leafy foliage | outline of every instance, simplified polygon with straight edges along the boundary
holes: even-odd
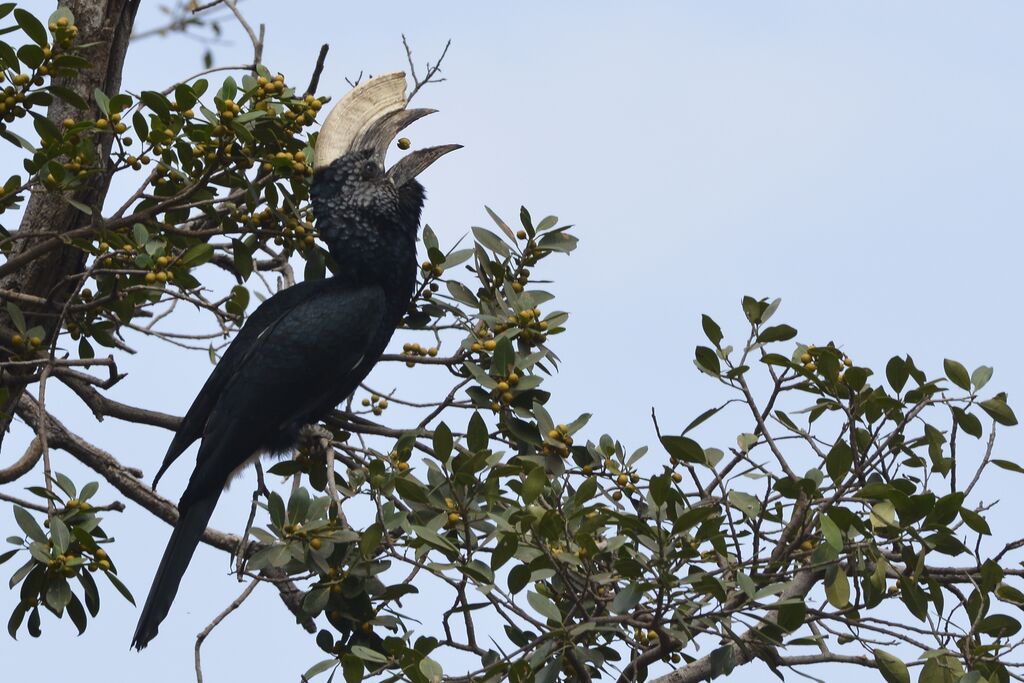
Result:
[[[447,247],[425,226],[419,287],[404,324],[403,350],[382,359],[410,367],[410,382],[442,387],[428,404],[366,389],[322,424],[325,431],[269,470],[275,490],[263,493],[239,554],[244,575],[301,586],[300,619],[313,619],[325,658],[304,673],[358,680],[476,681],[644,680],[671,666],[687,681],[723,675],[757,658],[775,671],[844,655],[877,669],[886,681],[1008,681],[1021,626],[1014,614],[1024,603],[1009,557],[1019,540],[990,555],[982,552],[981,537],[994,535],[975,488],[993,466],[1020,474],[1021,464],[992,458],[995,429],[1018,422],[1005,393],[986,392],[993,370],[946,360],[942,376],[928,376],[909,355],[895,355],[880,369],[858,364],[838,341],[812,343],[794,327],[776,320],[779,300],[743,298],[744,336],[729,339],[711,315],[700,322],[708,342],[694,347],[693,363],[705,380],[731,395],[682,425],[656,434],[657,448],[627,446],[592,424],[590,414],[554,415],[547,379],[562,361],[553,349],[569,320],[534,271],[576,248],[574,230],[551,215],[537,222],[524,207],[515,228],[488,208],[493,228],[473,227],[471,245]],[[0,12],[26,39],[18,48],[0,41],[5,86],[0,134],[25,152],[25,172],[5,182],[0,210],[18,208],[30,191],[67,202],[92,222],[41,244],[79,249],[85,263],[66,301],[7,300],[2,351],[27,385],[52,377],[75,390],[98,413],[168,427],[149,413],[105,402],[101,392],[121,380],[115,361],[96,358],[96,345],[118,352],[139,334],[216,355],[273,273],[286,286],[299,266],[307,278],[321,278],[337,267],[317,242],[308,202],[316,116],[327,99],[300,92],[264,67],[214,86],[200,77],[143,93],[93,93],[90,101],[52,81],[90,66],[80,55],[75,17],[60,9],[45,24],[7,2]],[[28,553],[9,583],[21,591],[8,631],[41,635],[41,607],[83,629],[100,604],[94,573],[101,572],[130,600],[105,549],[111,545],[89,501],[99,488],[58,475],[29,490],[43,501],[44,524],[24,506],[11,505],[21,534],[0,562]],[[105,173],[142,182],[123,207],[79,203],[76,193]],[[103,476],[122,493],[150,503],[156,498],[121,463],[105,461]],[[409,617],[405,606],[428,589],[439,608],[424,625]],[[38,112],[56,97],[83,111],[83,116],[55,123]],[[0,244],[7,268],[26,252],[22,231],[4,232]],[[112,171],[100,170],[96,141],[112,138]],[[200,310],[212,331],[178,314],[179,302]],[[470,670],[452,671],[451,652],[473,656]],[[107,364],[108,381],[76,370]],[[736,432],[722,443],[710,428]],[[377,420],[395,405],[402,417]],[[59,321],[49,338],[42,319]],[[47,410],[41,400],[23,419]]]

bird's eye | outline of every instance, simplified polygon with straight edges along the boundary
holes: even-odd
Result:
[[[374,178],[379,172],[377,164],[373,161],[367,161],[363,164],[361,173],[363,180],[368,180]]]

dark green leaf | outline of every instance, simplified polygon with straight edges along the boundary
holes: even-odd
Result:
[[[769,327],[763,330],[758,337],[757,341],[760,343],[765,343],[785,341],[796,337],[797,333],[796,329],[788,325],[781,325]]]
[[[630,583],[620,590],[616,595],[611,604],[610,609],[614,614],[623,614],[630,611],[639,603],[643,596],[643,591],[634,583]]]
[[[719,326],[713,319],[706,315],[702,315],[702,326],[705,333],[708,338],[716,348],[719,348],[720,343],[723,338],[722,332]]]
[[[954,384],[962,389],[969,391],[971,387],[971,381],[966,369],[962,364],[954,360],[949,359],[945,359],[943,363],[945,374]]]
[[[681,436],[662,436],[661,443],[672,458],[685,462],[703,464],[707,464],[707,460],[704,451],[697,442],[687,437]]]
[[[453,438],[449,427],[442,421],[434,431],[433,440],[434,455],[442,462],[446,462],[450,457],[453,447]]]
[[[534,502],[544,489],[548,480],[547,474],[543,467],[536,467],[530,471],[522,485],[521,495],[525,504],[528,505]]]
[[[47,31],[45,26],[33,15],[29,12],[17,7],[14,11],[14,16],[17,23],[30,39],[41,47],[47,44]]]
[[[978,403],[978,405],[991,417],[998,423],[1007,426],[1012,426],[1017,424],[1017,420],[1012,410],[1007,404],[1003,398],[997,397]]]
[[[47,536],[31,514],[30,512],[18,505],[13,505],[13,509],[14,515],[18,524],[24,533],[32,540],[44,544],[48,542]]]
[[[886,374],[888,382],[897,394],[902,391],[909,376],[909,370],[904,360],[894,356],[888,362],[886,368]]]
[[[697,346],[695,350],[695,356],[698,366],[702,368],[711,374],[718,376],[721,371],[721,367],[719,359],[715,351],[710,348],[702,346]]]
[[[887,683],[910,683],[910,675],[907,666],[897,657],[881,649],[874,649],[874,657],[879,669],[880,673]]]

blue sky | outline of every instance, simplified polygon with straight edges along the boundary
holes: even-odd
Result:
[[[1024,133],[1022,4],[1007,2],[789,2],[539,3],[491,4],[282,2],[251,0],[241,4],[249,20],[268,24],[264,61],[296,83],[305,83],[321,42],[332,46],[320,91],[341,95],[345,77],[405,68],[400,33],[406,32],[421,64],[452,39],[443,82],[418,94],[419,103],[441,111],[410,130],[415,145],[460,142],[466,148],[440,162],[423,178],[430,194],[425,217],[445,244],[487,221],[484,203],[511,220],[523,203],[537,216],[552,213],[578,226],[581,248],[548,272],[561,308],[572,312],[568,331],[555,346],[566,362],[552,384],[558,413],[594,412],[589,437],[607,431],[633,447],[654,442],[649,409],[657,407],[662,425],[681,427],[719,396],[691,365],[692,348],[703,341],[699,314],[710,313],[730,332],[743,332],[738,302],[744,294],[783,298],[778,318],[799,328],[802,342],[835,339],[859,362],[881,368],[890,355],[909,352],[928,372],[939,373],[944,356],[997,368],[991,387],[1010,392],[1011,404],[1024,380],[1024,361],[1018,351]],[[43,639],[0,640],[0,653],[13,677],[39,671],[58,637],[76,660],[120,680],[189,681],[193,636],[242,589],[225,576],[224,555],[201,549],[159,638],[140,656],[126,651],[137,612],[112,594],[85,636],[75,640],[70,624],[49,624]],[[216,630],[206,646],[206,679],[292,680],[318,653],[307,636],[289,623],[272,591],[262,591]],[[118,395],[167,412],[182,414],[210,368],[202,357],[161,347],[143,347]],[[198,44],[178,38],[140,41],[130,52],[125,89],[160,88],[200,68]],[[99,425],[65,396],[68,422],[118,457],[153,473],[169,438],[163,431],[108,422]],[[142,599],[169,530],[160,522],[109,516],[122,576]],[[244,521],[247,495],[242,485],[219,506],[214,524],[236,530]],[[249,47],[230,20],[224,21],[228,44],[214,47],[219,65],[246,61]],[[1001,436],[998,457],[1017,458],[1024,440],[1011,429]],[[172,498],[185,482],[189,467],[174,468],[160,487]],[[161,22],[156,3],[146,2],[140,14],[139,28]],[[1019,482],[994,482],[982,498],[1006,497]],[[728,442],[748,426],[737,422],[707,436]],[[15,433],[2,460],[14,458],[27,436]],[[760,681],[763,671],[739,669],[732,680]],[[393,386],[401,375],[385,370],[373,382]],[[864,672],[833,670],[829,680],[850,680]],[[0,613],[8,613],[14,596],[0,593]],[[993,525],[1009,534],[1010,509]],[[27,2],[24,6],[47,14],[53,3]],[[13,531],[13,519],[2,516],[0,537]],[[408,388],[429,397],[431,386]]]

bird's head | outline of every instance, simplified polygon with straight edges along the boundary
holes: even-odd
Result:
[[[335,225],[319,227],[330,244],[330,229],[342,230],[352,221],[381,228],[393,226],[415,234],[425,193],[415,177],[445,154],[462,146],[446,145],[425,148],[409,152],[389,169],[385,169],[385,155],[393,140],[406,126],[436,110],[429,109],[406,109],[406,77],[401,71],[378,76],[356,86],[331,110],[318,136],[314,153],[314,173],[311,191],[314,210],[319,223],[331,223]]]

